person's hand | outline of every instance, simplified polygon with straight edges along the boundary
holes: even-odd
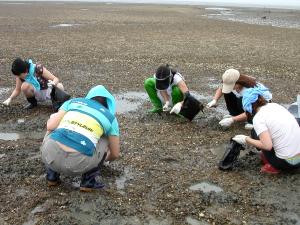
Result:
[[[243,135],[237,135],[235,136],[231,139],[242,145],[246,145],[246,138],[249,136]]]
[[[10,98],[9,98],[3,102],[3,105],[9,106],[11,103],[12,99]]]
[[[166,101],[165,105],[163,107],[163,111],[170,111],[171,108],[170,105],[169,101]]]
[[[214,99],[207,104],[207,108],[215,107],[217,105],[217,101]]]
[[[179,113],[182,107],[182,104],[184,103],[180,102],[176,104],[175,104],[172,109],[171,108],[170,114],[174,113],[177,114]]]
[[[229,118],[225,118],[220,121],[219,124],[223,127],[227,128],[231,126],[234,122],[233,118],[231,117]]]
[[[49,79],[47,84],[48,88],[51,88],[57,85],[56,84],[54,81],[50,80]]]

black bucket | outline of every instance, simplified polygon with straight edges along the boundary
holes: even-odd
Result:
[[[183,104],[179,113],[179,114],[183,116],[191,121],[193,120],[195,116],[199,113],[200,109],[202,112],[204,107],[203,104],[191,95],[189,94],[184,100]]]

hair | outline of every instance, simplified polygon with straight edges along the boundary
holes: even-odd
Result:
[[[168,64],[164,64],[166,65],[161,65],[157,68],[156,73],[156,77],[161,78],[168,77],[170,74],[170,68]]]
[[[29,71],[30,65],[27,61],[25,61],[20,58],[17,58],[13,61],[11,70],[14,75],[18,76],[22,73],[27,73]]]
[[[95,101],[96,101],[105,107],[108,108],[106,98],[104,97],[98,96],[94,96],[96,97],[90,98]]]
[[[244,87],[248,88],[252,88],[256,86],[256,79],[250,76],[244,75],[241,74],[239,78],[236,82],[236,84],[238,84]]]
[[[257,112],[257,110],[258,108],[263,106],[267,104],[268,102],[264,97],[260,96],[259,96],[257,100],[253,103],[252,104],[252,114],[251,114],[248,112],[246,112],[247,118],[249,120],[253,118],[253,117]]]

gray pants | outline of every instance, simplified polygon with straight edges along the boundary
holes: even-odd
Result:
[[[43,143],[41,147],[42,156],[42,160],[46,167],[51,169],[56,172],[71,176],[81,175],[86,172],[98,166],[102,159],[108,148],[108,142],[107,138],[100,138],[95,150],[93,156],[88,156],[83,154],[79,152],[66,152],[58,145],[56,141],[50,138],[50,135],[46,135],[44,139]]]

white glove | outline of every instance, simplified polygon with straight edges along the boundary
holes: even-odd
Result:
[[[171,108],[170,114],[174,113],[177,114],[179,113],[182,107],[182,104],[184,103],[180,102],[176,104],[175,104],[172,109]]]
[[[13,99],[9,98],[3,102],[3,105],[9,106],[12,100]]]
[[[253,124],[247,123],[245,125],[245,129],[248,130],[252,130],[254,128]]]
[[[48,88],[54,88],[52,87],[56,86],[55,82],[51,80],[50,81],[49,79],[47,84]]]
[[[169,101],[166,101],[165,105],[163,107],[163,111],[170,111],[171,108],[170,105]]]
[[[214,98],[212,101],[207,104],[207,108],[215,107],[217,104],[217,102]]]
[[[235,136],[231,139],[242,145],[246,145],[246,138],[249,136],[243,135],[237,135]]]
[[[230,118],[226,118],[222,119],[219,123],[221,126],[226,128],[231,126],[234,122],[233,118],[231,116]]]

